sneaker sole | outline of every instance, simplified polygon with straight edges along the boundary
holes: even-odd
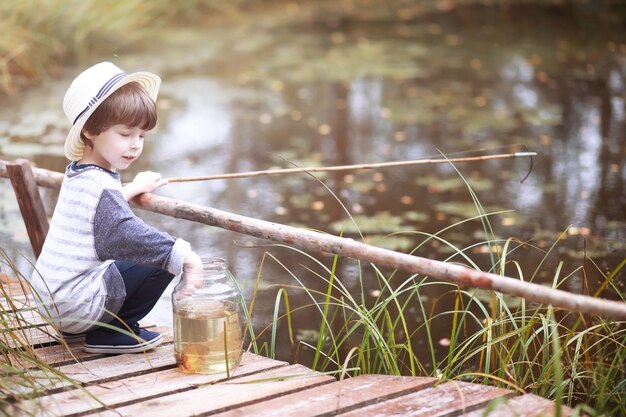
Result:
[[[160,335],[149,341],[145,341],[134,345],[93,345],[85,343],[84,347],[84,351],[90,353],[116,354],[135,353],[142,353],[152,349],[161,344],[164,336]]]

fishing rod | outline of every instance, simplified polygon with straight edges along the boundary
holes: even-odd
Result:
[[[210,175],[206,176],[174,177],[167,179],[169,183],[183,182],[204,181],[219,179],[236,179],[262,176],[279,175],[298,173],[331,172],[353,170],[374,169],[392,167],[420,165],[450,163],[457,163],[483,161],[489,160],[510,158],[531,157],[531,171],[532,169],[532,157],[538,154],[535,152],[517,152],[513,153],[507,153],[469,157],[424,159],[399,161],[377,163],[331,166],[291,168],[283,169],[275,169],[235,173]],[[526,179],[527,175],[522,181]]]

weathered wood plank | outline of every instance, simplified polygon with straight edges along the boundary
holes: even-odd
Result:
[[[482,406],[495,398],[513,395],[512,391],[476,384],[455,381],[429,388],[377,404],[340,414],[347,417],[377,416],[400,415],[418,415],[422,417],[453,416],[464,414]]]
[[[65,346],[58,344],[36,348],[34,351],[38,358],[43,362],[53,367],[95,359],[104,357],[104,355],[84,352],[82,342]],[[30,362],[26,363],[20,360],[19,356],[13,355],[12,359],[24,369],[29,369],[36,368],[39,364]]]
[[[15,329],[9,333],[4,333],[0,334],[0,337],[9,348],[16,348],[28,346],[35,346],[48,345],[55,342],[51,335],[55,333],[55,331],[51,326],[45,325],[19,329]]]
[[[10,333],[0,333],[0,339],[11,348],[16,348],[28,346],[40,347],[58,343],[52,336],[56,334],[56,329],[52,326],[48,325],[46,319],[42,317],[38,310],[36,309],[34,300],[30,297],[23,303],[12,298],[12,302],[5,307],[8,307],[0,312],[0,320],[5,328],[14,330]],[[141,327],[154,327],[151,324],[140,322]],[[171,329],[165,327],[160,330],[166,332],[171,332]],[[5,299],[0,301],[0,304],[8,301]]]
[[[38,190],[36,181],[28,161],[24,159],[19,159],[10,162],[6,165],[7,173],[11,181],[27,231],[35,257],[37,258],[41,252],[49,227],[47,216]]]
[[[58,371],[63,373],[68,378],[60,380],[56,378],[42,378],[32,393],[32,397],[40,397],[71,389],[75,389],[79,386],[90,385],[129,378],[135,376],[172,368],[176,366],[173,351],[173,344],[168,343],[143,354],[133,354],[99,357],[86,362],[74,363],[57,367]],[[40,372],[34,369],[33,376],[37,376]]]
[[[16,295],[31,294],[31,289],[30,284],[26,281],[24,279],[0,274],[0,290],[3,295]]]
[[[35,306],[36,304],[33,295],[29,293],[25,294],[18,286],[11,286],[7,292],[2,294],[2,297],[0,297],[0,302],[4,310],[5,309],[13,309],[13,303],[17,306],[21,304],[26,304],[29,306]]]
[[[59,380],[55,378],[39,378],[39,382],[32,394],[33,398],[74,388],[78,385],[91,385],[103,382],[127,378],[160,370],[173,368],[177,365],[174,356],[174,348],[172,343],[166,343],[144,354],[130,354],[111,356],[98,355],[87,362],[77,362],[73,359],[70,364],[62,365],[55,367],[58,371],[63,373],[68,379]],[[33,376],[37,376],[39,371],[33,370]],[[171,334],[167,337],[171,340]]]
[[[57,368],[68,376],[84,384],[93,384],[118,379],[127,378],[133,376],[164,369],[168,369],[176,366],[174,354],[174,348],[172,343],[165,343],[145,353],[141,354],[110,355],[108,356],[91,360],[87,363],[79,363],[64,365]]]
[[[54,366],[70,365],[71,364],[109,357],[109,355],[89,353],[84,351],[82,343],[69,344],[67,345],[56,343],[55,344],[35,349],[35,353],[48,364]],[[172,343],[173,337],[171,328],[165,327],[157,327],[152,330],[162,333],[164,343]]]
[[[34,308],[36,305],[31,289],[30,283],[25,278],[3,275],[0,274],[0,311],[4,312],[9,311],[15,311],[30,307]]]
[[[3,294],[0,298],[0,309],[3,313],[7,312],[16,311],[20,311],[26,309],[31,309],[35,308],[35,299],[31,296],[22,295],[12,296],[9,301]]]
[[[300,416],[333,414],[360,408],[429,387],[438,382],[436,378],[407,377],[380,375],[363,375],[353,378],[349,378],[338,382],[307,390],[301,391],[262,402],[231,410],[218,414],[221,417],[252,416],[256,417],[296,415]],[[315,412],[311,410],[313,403]]]
[[[556,416],[556,406],[554,402],[538,396],[530,394],[505,399],[500,403],[497,399],[497,404],[489,405],[466,414],[465,417],[481,417],[485,416],[492,417],[535,417]],[[564,406],[561,409],[563,417],[567,417],[572,415],[572,410]]]
[[[48,324],[34,308],[27,308],[14,311],[3,311],[0,315],[0,321],[2,324],[3,329],[18,329],[22,328],[39,327]]]
[[[334,382],[334,378],[318,373],[300,365],[290,365],[265,372],[227,381],[219,384],[203,386],[187,391],[170,395],[166,395],[131,405],[90,415],[109,416],[139,416],[148,415],[152,417],[182,417],[208,413],[214,413],[287,394],[297,391]]]
[[[34,414],[42,414],[64,416],[85,413],[103,411],[107,408],[119,407],[163,396],[195,389],[201,386],[226,381],[226,373],[206,375],[202,374],[185,374],[177,368],[157,371],[124,379],[111,381],[88,387],[84,390],[77,389],[70,391],[62,392],[40,398],[37,403],[29,403],[24,409]],[[240,366],[236,368],[231,376],[231,381],[242,377],[269,371],[276,368],[287,367],[287,363],[266,358],[256,355],[245,353]],[[179,415],[174,410],[172,415]]]

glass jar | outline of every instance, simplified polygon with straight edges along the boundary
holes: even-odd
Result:
[[[242,354],[243,334],[243,311],[241,303],[241,294],[227,268],[225,260],[221,258],[202,258],[203,268],[201,272],[193,273],[184,270],[180,281],[174,290],[172,296],[174,323],[174,343],[176,362],[181,370],[191,373],[208,373],[231,372],[240,362]]]

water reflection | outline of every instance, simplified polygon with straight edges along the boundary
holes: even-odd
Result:
[[[599,274],[592,266],[584,271],[591,284],[583,282],[583,254],[591,256],[604,273],[618,265],[626,252],[626,143],[625,139],[626,29],[592,15],[581,29],[578,19],[556,9],[522,5],[507,10],[473,7],[406,20],[362,19],[356,11],[337,20],[240,28],[220,29],[220,34],[196,32],[186,47],[189,54],[203,50],[195,67],[168,64],[168,57],[158,60],[164,82],[161,96],[159,129],[150,138],[143,157],[127,176],[144,169],[158,170],[168,177],[204,175],[282,167],[377,162],[434,156],[522,150],[525,146],[538,152],[530,178],[521,183],[529,168],[529,160],[507,159],[456,166],[488,212],[513,210],[490,218],[497,237],[527,240],[546,250],[570,224],[574,226],[536,278],[551,283],[558,261],[566,261],[566,272],[576,271],[565,285],[576,293],[596,284]],[[464,181],[450,165],[428,166],[310,176],[305,174],[170,185],[158,193],[262,219],[360,237],[345,209],[353,215],[367,242],[405,251],[414,250],[426,237],[414,232],[433,233],[478,214]],[[263,267],[259,300],[254,311],[258,326],[270,322],[276,290],[271,284],[294,284],[293,272],[308,287],[324,290],[326,284],[306,268],[321,269],[305,256],[285,248],[244,246],[269,244],[248,237],[142,212],[147,221],[190,241],[203,252],[225,256],[250,298],[264,251],[272,253],[285,267],[270,259]],[[1,109],[0,141],[3,157],[30,156],[38,165],[61,171],[65,163],[57,149],[66,128],[57,102],[34,103],[35,92],[20,105],[29,111],[22,116],[19,105]],[[493,257],[480,221],[459,224],[440,236],[467,252],[481,268],[491,269]],[[16,209],[5,181],[1,183],[2,242],[12,251],[27,252],[26,235],[15,220]],[[372,269],[362,265],[366,288],[361,288],[358,263],[342,260],[337,273],[353,294],[371,298]],[[516,254],[526,278],[532,276],[544,255],[540,250],[520,250]],[[445,243],[430,241],[415,253],[444,260],[453,252]],[[164,299],[156,314],[158,322],[169,320],[169,301]],[[301,330],[316,328],[307,315],[297,318]],[[66,80],[61,81],[52,95],[48,89],[39,95],[61,97]],[[291,301],[295,304],[309,302],[296,290]],[[43,132],[50,147],[34,146]],[[33,109],[55,115],[47,118],[33,116]],[[424,293],[426,307],[439,293]],[[439,337],[446,337],[448,323],[441,322]],[[325,255],[316,255],[327,266],[332,260]],[[46,203],[52,207],[55,195],[50,194]],[[624,273],[616,279],[623,286]]]

